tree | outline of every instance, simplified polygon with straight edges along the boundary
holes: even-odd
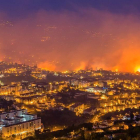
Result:
[[[130,114],[130,119],[133,120],[134,119],[134,115],[132,111]]]
[[[84,130],[81,130],[81,140],[85,140],[85,135]]]
[[[102,137],[102,138],[99,139],[101,140],[110,140],[106,137]]]

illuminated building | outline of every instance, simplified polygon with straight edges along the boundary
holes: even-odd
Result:
[[[36,130],[41,129],[41,118],[38,118],[37,115],[29,114],[28,115],[27,110],[15,110],[17,111],[13,111],[5,113],[0,114],[0,131],[3,137],[8,137],[14,135],[20,135],[20,136],[24,135],[29,132],[34,132]]]
[[[87,87],[85,90],[85,91],[93,93],[105,93],[106,92],[106,88],[96,87]]]
[[[76,115],[78,115],[82,114],[85,108],[86,108],[84,104],[77,104],[79,103],[75,104],[71,106],[70,105],[70,110],[76,113]]]

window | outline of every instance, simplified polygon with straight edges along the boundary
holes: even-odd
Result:
[[[22,110],[22,115],[25,114],[25,110]]]
[[[7,133],[9,133],[9,128],[7,128]]]
[[[9,114],[6,114],[6,118],[9,118]]]
[[[30,127],[33,126],[33,122],[30,122]]]
[[[16,116],[16,112],[14,112],[14,118]]]

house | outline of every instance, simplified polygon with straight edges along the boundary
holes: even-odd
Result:
[[[104,131],[105,130],[99,129],[95,129],[95,133],[103,133]]]
[[[103,129],[108,127],[108,125],[104,124],[99,124],[99,128]]]
[[[109,120],[105,120],[104,122],[103,120],[103,124],[108,125],[106,126],[110,126],[109,127],[114,125],[114,121]]]
[[[86,105],[77,103],[75,104],[71,106],[70,106],[69,110],[70,110],[76,113],[76,115],[82,114],[85,108],[85,106]]]
[[[91,108],[93,107],[86,109],[83,111],[83,115],[84,114],[94,115],[97,110],[96,108]]]

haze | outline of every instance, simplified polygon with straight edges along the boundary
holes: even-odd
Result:
[[[135,71],[139,68],[140,64],[140,54],[139,56],[140,48],[140,21],[139,17],[134,14],[128,14],[126,15],[118,13],[112,13],[106,10],[99,10],[92,8],[82,8],[77,7],[78,12],[73,11],[63,10],[60,12],[49,10],[51,11],[39,10],[37,13],[31,14],[23,18],[19,18],[11,21],[9,17],[5,13],[1,13],[0,20],[0,59],[6,61],[12,61],[20,63],[24,63],[32,65],[37,64],[40,68],[44,68],[50,70],[57,71],[74,70],[91,68],[95,69],[97,68],[101,68],[113,70],[117,69],[120,71],[127,71],[131,72]]]

